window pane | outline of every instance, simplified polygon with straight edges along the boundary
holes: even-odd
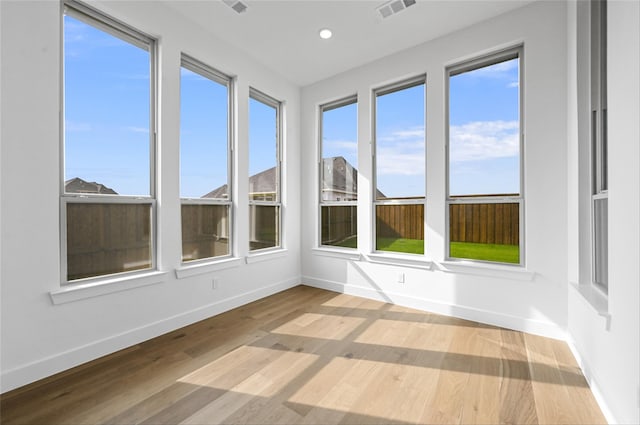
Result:
[[[78,187],[87,193],[104,193],[150,196],[150,52],[69,16],[64,16],[64,54],[65,168],[66,192],[75,193]]]
[[[322,111],[322,156],[323,160],[322,171],[322,201],[348,201],[357,200],[357,180],[358,176],[357,165],[357,103],[352,103],[338,108]]]
[[[415,86],[376,97],[376,179],[377,187],[376,200],[391,198],[400,199],[425,198],[425,84]]]
[[[230,255],[229,240],[230,229],[229,220],[229,211],[230,207],[227,205],[199,205],[183,204],[181,208],[182,220],[182,261],[189,261],[212,257]]]
[[[66,203],[67,233],[67,280],[72,280],[134,270],[152,268],[151,232],[151,204],[146,204]]]
[[[198,198],[202,197],[228,199],[228,90],[227,86],[200,75],[182,66],[180,93],[181,104],[180,119],[180,158],[181,164],[180,173],[180,194],[182,198]]]
[[[408,205],[376,205],[376,250],[420,254],[424,253],[424,204],[412,204]]]
[[[606,292],[608,289],[608,198],[594,199],[594,282]]]
[[[449,204],[450,237],[450,257],[508,263],[520,264],[519,241],[519,203],[466,203],[462,204]]]
[[[250,221],[250,250],[255,250],[279,246],[280,242],[279,238],[280,208],[277,206],[261,205],[249,205]]]
[[[515,58],[451,76],[449,82],[449,196],[508,194],[515,195],[520,193],[519,80],[519,58]]]
[[[249,159],[249,200],[277,201],[278,197],[277,136],[277,108],[250,97],[249,106],[249,148],[250,152]]]
[[[322,206],[321,211],[321,245],[337,246],[351,248],[357,248],[357,206],[353,205],[347,206]]]

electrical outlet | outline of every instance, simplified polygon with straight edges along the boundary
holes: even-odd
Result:
[[[218,289],[219,283],[219,279],[215,278],[212,281],[212,290],[214,290]]]
[[[405,276],[404,272],[399,272],[397,276],[397,282],[400,283],[405,283]]]

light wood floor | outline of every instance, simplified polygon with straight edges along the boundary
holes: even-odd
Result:
[[[162,336],[0,396],[2,424],[169,424],[274,423],[317,424],[421,423],[595,424],[606,423],[567,345],[559,341],[359,298],[301,286]]]

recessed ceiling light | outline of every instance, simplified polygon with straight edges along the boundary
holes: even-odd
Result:
[[[332,37],[332,32],[330,29],[324,28],[319,31],[319,34],[320,38],[324,39],[328,39]]]

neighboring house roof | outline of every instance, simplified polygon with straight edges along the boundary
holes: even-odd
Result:
[[[110,188],[102,184],[95,182],[87,182],[80,178],[76,177],[65,182],[65,192],[70,193],[78,193],[101,194],[112,194],[117,195],[117,192]]]
[[[338,192],[357,195],[358,179],[358,170],[351,165],[343,156],[323,158],[323,191]],[[378,189],[376,191],[376,198],[378,199],[387,197]]]
[[[336,192],[357,194],[357,179],[358,171],[342,156],[323,158],[324,173],[323,190]],[[276,168],[273,167],[249,177],[250,193],[273,193],[275,190],[276,174]],[[202,198],[227,198],[228,188],[227,183],[202,196]],[[385,198],[384,194],[377,189],[377,198]],[[349,181],[349,187],[346,186]]]
[[[276,167],[271,168],[249,177],[250,193],[275,193]],[[228,185],[225,184],[202,196],[204,198],[224,199],[228,198]]]
[[[342,156],[326,158],[323,159],[323,177],[322,188],[323,190],[357,194],[357,170]]]

